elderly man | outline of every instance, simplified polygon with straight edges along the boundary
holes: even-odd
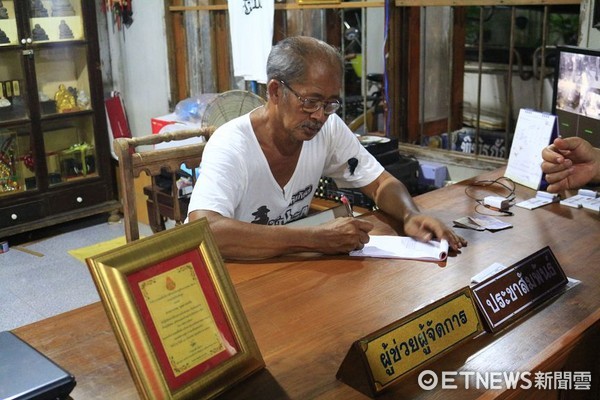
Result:
[[[358,188],[375,202],[380,209],[403,223],[406,234],[424,241],[435,238],[447,240],[454,250],[466,245],[466,241],[437,219],[421,213],[403,184],[384,169],[365,149],[336,113],[339,108],[343,69],[343,60],[333,47],[317,39],[302,36],[284,39],[273,47],[267,62],[267,104],[223,125],[213,134],[204,151],[199,178],[193,192],[189,207],[189,221],[206,217],[224,258],[266,258],[290,253],[310,251],[328,254],[339,254],[362,248],[368,241],[372,223],[358,218],[341,218],[313,227],[288,226],[287,223],[306,216],[320,178],[324,175],[332,177],[340,187]]]

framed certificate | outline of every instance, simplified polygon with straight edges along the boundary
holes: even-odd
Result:
[[[146,399],[212,398],[264,367],[264,362],[210,231],[207,221],[203,219],[175,227],[86,260],[111,324],[141,397]]]

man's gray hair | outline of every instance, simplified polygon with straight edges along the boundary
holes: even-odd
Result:
[[[343,75],[344,62],[339,51],[325,42],[312,37],[302,36],[294,36],[283,39],[272,48],[267,61],[267,76],[268,80],[274,79],[281,80],[291,84],[302,80],[306,75],[307,70],[316,62],[324,62],[339,70],[339,74],[340,80]]]

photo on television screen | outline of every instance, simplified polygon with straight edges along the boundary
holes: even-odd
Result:
[[[553,113],[558,117],[559,129],[559,134],[564,137],[579,136],[589,141],[595,146],[600,148],[600,51],[574,47],[559,47],[555,75],[554,99],[553,104]]]

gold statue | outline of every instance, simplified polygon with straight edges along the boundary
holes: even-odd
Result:
[[[54,99],[56,102],[56,109],[58,113],[68,112],[70,111],[74,111],[78,110],[74,96],[67,90],[64,84],[60,84],[59,89],[56,93]]]

